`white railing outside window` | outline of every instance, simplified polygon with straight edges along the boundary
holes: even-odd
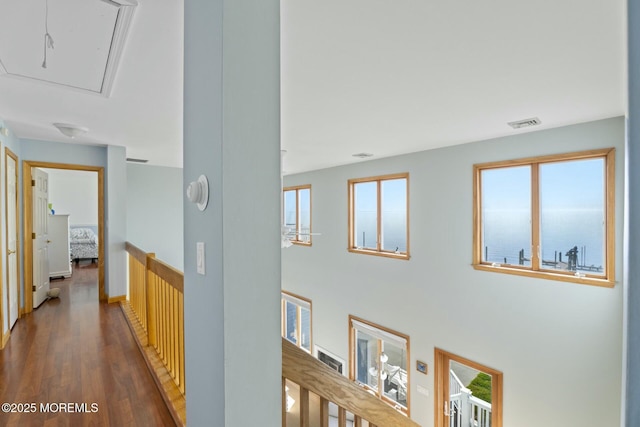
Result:
[[[491,427],[491,404],[472,395],[472,392],[463,385],[454,372],[450,369],[450,377],[449,386],[450,390],[449,407],[449,427]]]

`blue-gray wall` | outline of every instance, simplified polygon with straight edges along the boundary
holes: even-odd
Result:
[[[205,174],[210,181],[209,206],[203,213],[193,204],[185,202],[184,217],[185,328],[187,417],[190,426],[281,426],[280,262],[279,93],[279,0],[215,0],[208,2],[185,2],[184,127],[184,183],[195,181],[200,174]],[[196,242],[204,242],[206,249],[206,276],[196,274]]]
[[[183,247],[183,202],[184,198],[183,169],[179,168],[135,164],[129,163],[127,167],[127,240],[147,252],[155,252],[157,258],[182,271],[184,254]]]
[[[637,427],[640,419],[640,3],[636,1],[627,1],[628,25],[628,100],[627,149],[626,228],[627,228],[625,245],[626,251],[625,265],[626,269],[626,360],[626,392],[625,426],[630,427]]]

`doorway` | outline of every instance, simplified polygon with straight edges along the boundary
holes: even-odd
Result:
[[[24,242],[24,312],[29,314],[33,309],[33,295],[32,288],[34,281],[34,261],[33,257],[34,241],[34,223],[33,219],[34,207],[33,203],[32,168],[60,169],[64,170],[97,172],[98,216],[97,232],[98,236],[98,292],[100,301],[106,301],[105,284],[105,250],[104,239],[105,235],[104,218],[104,167],[32,161],[23,161],[23,168]]]
[[[502,386],[503,380],[501,372],[473,361],[436,348],[435,353],[435,427],[502,427]]]
[[[5,179],[6,189],[5,187],[6,243],[7,253],[6,257],[7,287],[8,294],[7,299],[7,305],[9,322],[8,329],[10,330],[20,316],[20,287],[19,258],[18,256],[19,252],[18,225],[17,221],[18,215],[18,200],[17,196],[18,190],[18,158],[9,148],[5,147],[5,170],[6,174]]]

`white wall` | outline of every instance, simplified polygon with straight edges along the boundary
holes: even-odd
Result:
[[[68,170],[44,168],[42,169],[49,174],[49,201],[56,214],[69,214],[70,225],[98,225],[98,172]]]
[[[167,167],[133,164],[128,163],[127,168],[127,240],[147,252],[155,252],[157,258],[180,270],[183,270],[183,203],[184,197],[183,172],[182,168]]]
[[[472,165],[476,163],[616,146],[616,253],[621,254],[624,151],[624,119],[616,118],[591,123],[536,132],[289,176],[285,177],[285,185],[312,184],[313,230],[323,234],[314,238],[312,247],[295,246],[282,251],[282,288],[311,299],[313,304],[313,341],[348,361],[348,315],[353,314],[409,335],[411,340],[411,368],[417,359],[428,362],[430,375],[425,376],[411,370],[411,416],[424,427],[433,426],[434,414],[433,353],[438,347],[502,371],[504,375],[504,426],[531,427],[590,427],[617,426],[620,422],[622,360],[622,285],[605,288],[480,271],[472,269]],[[410,172],[410,221],[411,259],[407,261],[347,252],[347,179],[398,172]],[[418,385],[429,389],[429,397],[415,392]],[[618,258],[615,277],[621,281],[622,264]]]

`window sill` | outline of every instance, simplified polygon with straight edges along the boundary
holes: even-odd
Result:
[[[291,241],[292,244],[302,246],[311,247],[313,243],[309,242],[295,241]]]
[[[557,273],[546,271],[535,271],[526,269],[516,268],[505,266],[494,266],[487,264],[472,264],[473,268],[477,270],[516,275],[551,280],[576,283],[588,285],[612,288],[615,286],[615,281],[604,278],[588,277],[579,277],[568,274]]]
[[[378,256],[397,259],[407,260],[411,259],[409,253],[403,253],[385,252],[373,250],[353,248],[348,248],[349,252],[362,254]]]

